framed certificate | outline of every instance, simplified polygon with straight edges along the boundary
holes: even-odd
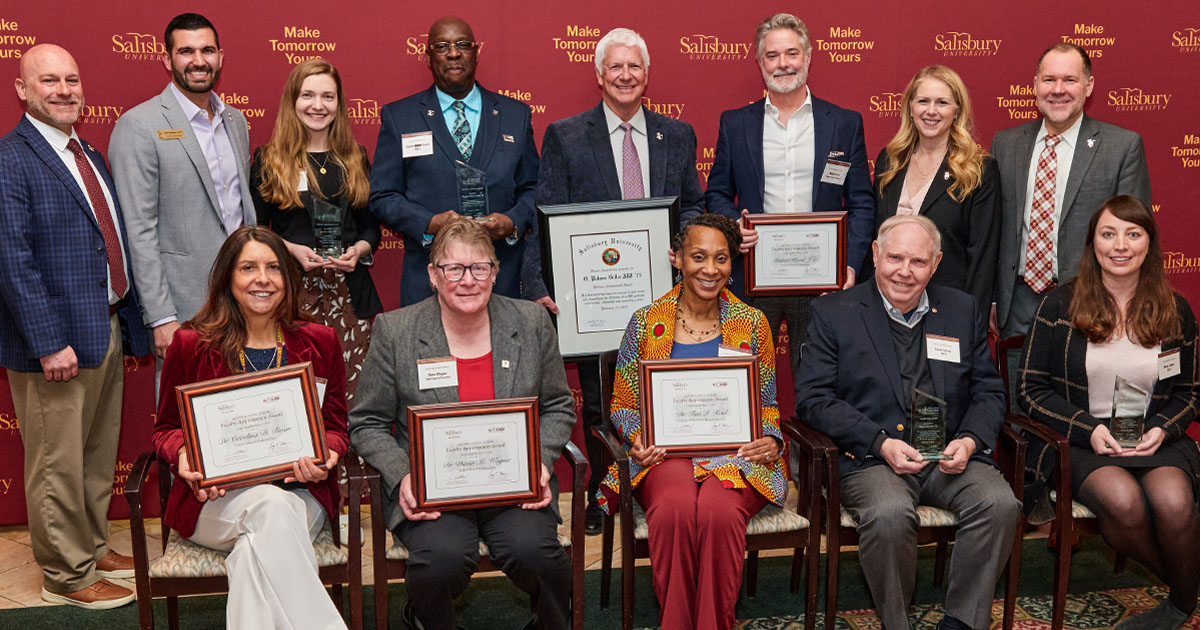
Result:
[[[699,456],[729,454],[762,435],[757,356],[694,359],[643,360],[639,365],[639,391],[641,400],[642,440],[644,445],[665,448],[669,456]]]
[[[310,361],[293,365],[180,386],[176,390],[188,460],[193,470],[202,474],[201,488],[217,486],[225,490],[286,478],[291,474],[293,462],[307,455],[318,465],[326,461],[326,443],[317,387]]]
[[[783,214],[756,213],[744,216],[747,227],[755,229],[759,236],[757,244],[747,256],[745,267],[745,291],[748,296],[771,296],[817,294],[840,289],[846,281],[847,212],[842,211]]]
[[[678,200],[672,196],[645,199],[539,206],[539,225],[544,263],[544,275],[551,294],[560,310],[557,320],[560,353],[565,357],[592,355],[617,348],[634,311],[668,291],[672,285],[672,271],[667,254],[671,237],[678,225]]]
[[[417,508],[423,511],[440,511],[512,505],[537,501],[540,497],[540,478],[541,466],[537,397],[474,402],[421,405],[408,407],[410,471]]]

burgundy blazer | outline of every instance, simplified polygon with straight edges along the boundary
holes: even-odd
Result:
[[[152,438],[159,457],[168,462],[173,472],[177,471],[179,450],[184,444],[175,390],[178,386],[232,375],[218,349],[201,344],[197,331],[182,328],[176,334],[167,351],[161,374],[160,398]],[[330,450],[338,453],[339,461],[344,459],[348,446],[344,364],[340,343],[331,327],[306,322],[296,331],[284,331],[284,342],[288,365],[312,361],[315,376],[325,378],[328,382],[322,406],[322,416],[325,426],[327,445]],[[188,539],[194,534],[197,520],[203,505],[194,495],[186,483],[176,475],[163,518],[166,524]],[[335,518],[335,501],[338,491],[336,475],[331,473],[325,481],[307,484],[307,488],[325,509],[331,520]]]

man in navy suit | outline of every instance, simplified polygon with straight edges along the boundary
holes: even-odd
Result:
[[[461,18],[449,16],[438,19],[429,29],[425,56],[435,85],[382,108],[381,128],[371,175],[370,210],[381,222],[402,235],[405,251],[401,281],[401,305],[409,305],[432,295],[426,271],[433,237],[449,219],[464,212],[459,195],[459,170],[468,167],[483,171],[487,189],[487,211],[474,216],[492,236],[500,266],[494,292],[511,297],[519,297],[521,264],[527,233],[533,227],[538,157],[533,137],[530,106],[482,88],[474,78],[480,48],[469,25]]]
[[[847,290],[813,300],[805,354],[796,385],[797,414],[803,422],[829,435],[841,453],[839,460],[843,505],[857,521],[862,565],[884,629],[907,630],[907,610],[915,585],[918,503],[952,510],[959,522],[951,564],[943,629],[988,628],[995,583],[1010,551],[1022,507],[990,456],[1003,421],[1004,397],[1001,381],[991,359],[986,332],[986,308],[962,291],[928,284],[941,258],[940,234],[931,220],[922,216],[894,216],[885,221],[873,246],[875,277]],[[923,458],[913,444],[910,411],[917,390],[945,401],[946,442],[939,464]]]
[[[756,31],[757,57],[768,92],[767,97],[740,108],[723,112],[713,166],[706,193],[708,210],[736,219],[742,214],[841,211],[848,212],[847,266],[848,272],[847,288],[852,285],[868,253],[874,229],[875,203],[870,180],[861,115],[814,97],[806,84],[812,49],[806,24],[790,14],[780,13],[761,22]],[[749,302],[763,311],[777,335],[781,319],[786,319],[794,340],[806,328],[809,297],[791,296],[753,299]],[[737,259],[734,264],[731,289],[741,297],[745,262]],[[757,231],[743,229],[742,253],[749,252],[758,241]],[[797,372],[798,353],[792,352],[793,377]]]
[[[15,88],[27,111],[15,129],[0,139],[0,326],[0,365],[6,368],[24,447],[24,479],[28,520],[34,555],[43,572],[42,599],[92,609],[113,608],[133,601],[133,593],[105,578],[133,578],[132,559],[112,552],[107,545],[109,506],[119,439],[123,382],[123,352],[139,357],[149,350],[132,276],[122,215],[103,156],[73,132],[84,102],[77,64],[65,49],[44,43],[24,52]]]
[[[703,211],[703,197],[696,168],[696,135],[691,125],[650,111],[641,104],[648,81],[649,56],[645,41],[638,33],[626,28],[615,28],[597,42],[594,58],[602,102],[589,110],[550,124],[543,139],[537,190],[537,205],[589,202],[663,196],[678,197],[682,220]],[[592,361],[579,362],[585,426],[595,426],[601,422],[598,366]],[[525,297],[536,300],[557,311],[541,278],[541,256],[535,230],[527,247]],[[589,484],[589,502],[587,510],[587,533],[599,533],[603,515],[594,497],[605,472],[601,466],[593,466]],[[603,446],[585,430],[589,461],[599,462]]]

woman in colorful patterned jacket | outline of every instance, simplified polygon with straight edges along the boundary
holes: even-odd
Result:
[[[672,242],[682,279],[670,292],[634,314],[626,330],[617,359],[611,419],[629,452],[633,494],[646,511],[655,592],[661,605],[661,624],[664,629],[690,628],[709,629],[732,627],[744,556],[746,523],[769,502],[782,505],[787,491],[776,392],[774,346],[764,313],[740,301],[726,287],[741,240],[736,222],[720,215],[702,214],[691,219]],[[663,448],[642,446],[638,362],[647,359],[717,357],[720,346],[728,346],[759,357],[760,400],[763,436],[728,455],[690,459],[668,458]],[[600,491],[601,506],[610,511],[618,495],[617,468],[612,465]]]

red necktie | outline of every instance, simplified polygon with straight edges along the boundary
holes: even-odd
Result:
[[[94,173],[90,162],[85,155],[81,145],[72,137],[67,145],[74,155],[77,167],[82,178],[103,238],[113,292],[119,297],[124,297],[127,289],[127,281],[123,263],[121,246],[111,212],[107,203],[101,186]]]
[[[1053,237],[1055,205],[1057,158],[1055,147],[1062,137],[1054,134],[1048,134],[1045,138],[1045,146],[1039,157],[1035,178],[1035,187],[1032,201],[1030,227],[1026,250],[1025,271],[1025,281],[1035,293],[1042,293],[1053,284]]]

